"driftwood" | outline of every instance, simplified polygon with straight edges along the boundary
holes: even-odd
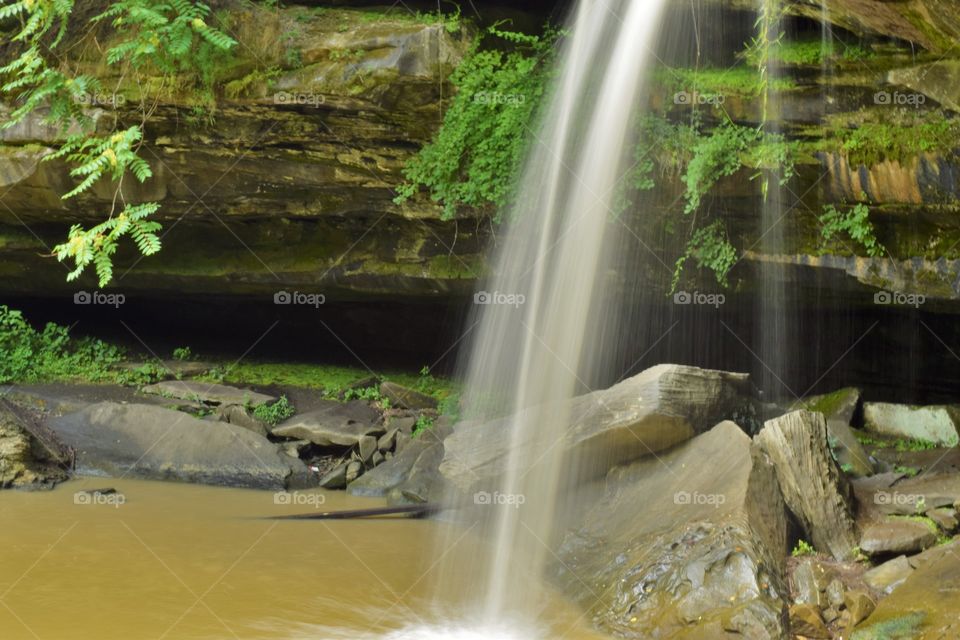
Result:
[[[343,519],[373,518],[386,516],[399,515],[410,517],[425,517],[443,509],[440,505],[430,504],[417,504],[415,505],[389,506],[364,509],[345,510],[274,516],[266,516],[266,519],[290,520]]]

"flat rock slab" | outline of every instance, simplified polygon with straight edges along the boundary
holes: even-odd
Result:
[[[931,442],[941,446],[955,447],[960,439],[958,432],[958,422],[960,422],[960,411],[956,406],[948,405],[915,406],[898,404],[869,402],[864,404],[864,425],[867,430],[883,435]]]
[[[919,552],[934,545],[937,539],[936,533],[925,523],[906,519],[897,519],[875,524],[868,527],[863,531],[859,545],[861,550],[868,555],[907,554]]]
[[[77,470],[80,474],[168,480],[227,486],[268,489],[296,488],[308,485],[310,475],[303,463],[282,453],[278,446],[252,431],[225,423],[200,420],[184,413],[151,405],[125,404],[103,402],[52,420],[50,426],[63,441],[76,450]]]
[[[318,408],[306,413],[298,414],[272,429],[271,433],[275,436],[309,441],[320,446],[338,446],[349,447],[358,445],[365,436],[380,436],[386,432],[379,420],[381,414],[364,402],[358,400],[345,403],[333,401],[324,401]]]
[[[782,565],[786,550],[787,515],[773,469],[744,432],[732,422],[725,422],[665,453],[609,472],[605,493],[581,519],[581,524],[566,535],[558,552],[557,580],[573,599],[593,612],[594,623],[617,638],[714,638],[731,637],[754,638],[782,638],[786,633],[781,616],[787,594]]]
[[[666,364],[656,366],[606,389],[574,398],[565,414],[569,416],[569,427],[565,429],[559,446],[571,466],[575,464],[582,477],[602,476],[614,465],[635,460],[668,448],[706,431],[721,421],[749,408],[751,403],[748,375]],[[536,429],[524,429],[531,436],[523,442],[514,443],[512,434],[517,421],[532,424],[540,421],[543,411],[535,407],[517,415],[482,423],[463,421],[445,441],[445,455],[440,471],[453,485],[465,493],[495,485],[505,472],[508,461],[512,459],[521,464],[540,459],[543,448],[556,444],[536,441]],[[519,447],[518,455],[509,455],[513,447]]]
[[[256,406],[262,404],[276,402],[277,397],[249,390],[226,385],[192,381],[180,381],[175,380],[161,382],[143,387],[142,392],[179,399],[198,401],[208,404],[225,405],[234,404]]]

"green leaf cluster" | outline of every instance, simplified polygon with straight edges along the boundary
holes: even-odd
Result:
[[[531,35],[503,30],[493,25],[475,43],[449,79],[457,90],[445,113],[442,126],[432,141],[421,149],[404,169],[405,183],[398,188],[397,203],[403,203],[423,189],[435,201],[443,204],[445,219],[453,218],[460,206],[490,210],[498,221],[499,211],[508,201],[513,191],[525,148],[532,135],[531,127],[548,82],[558,31],[548,28],[543,35]],[[494,40],[500,48],[488,46]]]
[[[884,255],[885,249],[878,241],[875,234],[875,229],[869,218],[869,207],[863,203],[859,203],[843,212],[832,205],[826,205],[822,208],[824,212],[819,218],[822,225],[821,235],[825,240],[829,240],[836,236],[846,235],[850,239],[865,249],[868,256],[877,257]]]
[[[112,365],[121,361],[124,353],[118,348],[96,339],[89,338],[73,339],[67,327],[49,323],[41,330],[37,330],[26,321],[21,312],[0,304],[0,363],[0,383],[66,380],[105,381],[113,378]]]
[[[68,280],[76,279],[91,263],[95,268],[101,288],[112,280],[114,255],[123,236],[129,236],[143,255],[150,255],[160,250],[159,223],[145,219],[159,210],[158,202],[127,203],[122,183],[128,174],[141,184],[152,176],[151,168],[139,154],[150,110],[141,98],[141,123],[100,136],[83,106],[102,90],[101,83],[89,75],[66,73],[55,49],[69,36],[79,40],[100,23],[109,23],[117,37],[106,53],[108,64],[121,67],[121,76],[146,67],[166,75],[192,74],[210,84],[214,58],[236,45],[233,39],[204,21],[211,11],[207,5],[189,0],[116,0],[78,29],[80,33],[71,33],[71,17],[74,12],[74,0],[0,0],[0,20],[13,18],[19,21],[19,29],[12,39],[12,59],[0,64],[0,95],[11,98],[15,106],[0,130],[16,126],[33,113],[43,110],[42,120],[65,133],[74,131],[57,151],[44,160],[63,160],[72,166],[70,174],[80,182],[61,196],[65,201],[87,192],[101,180],[110,180],[114,194],[105,221],[87,229],[74,224],[65,243],[56,246],[53,253],[60,261],[73,260],[75,268],[68,274]]]

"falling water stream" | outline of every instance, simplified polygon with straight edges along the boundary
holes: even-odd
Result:
[[[506,214],[509,224],[493,262],[493,276],[484,284],[483,305],[477,305],[473,343],[465,354],[466,404],[477,420],[513,414],[503,476],[488,492],[508,503],[483,510],[476,525],[482,539],[489,540],[493,550],[488,563],[467,563],[474,580],[478,624],[536,620],[545,597],[538,585],[551,552],[566,494],[564,487],[576,479],[577,463],[565,459],[559,442],[569,422],[569,399],[592,388],[592,383],[610,356],[596,342],[607,307],[608,276],[613,260],[610,238],[617,187],[630,165],[624,161],[633,139],[631,129],[667,0],[581,0],[570,20],[570,36],[561,53],[554,92],[533,139],[514,205]],[[437,545],[442,550],[453,544],[448,538]],[[617,344],[607,336],[606,345]]]

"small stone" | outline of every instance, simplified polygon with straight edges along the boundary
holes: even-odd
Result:
[[[345,482],[348,484],[358,478],[363,473],[363,464],[358,461],[351,461],[346,465],[345,472]]]
[[[397,434],[395,442],[394,451],[396,453],[400,453],[411,441],[411,436],[401,431]]]
[[[847,626],[855,626],[868,617],[876,607],[876,603],[865,591],[847,591],[844,596],[844,603],[850,618]]]
[[[371,463],[373,466],[377,466],[384,462],[385,460],[384,454],[380,451],[376,451],[373,455],[371,459]]]
[[[391,428],[382,436],[378,439],[377,446],[380,452],[385,452],[393,450],[396,443],[397,436],[399,429],[395,428]]]
[[[368,464],[372,459],[374,453],[378,452],[377,447],[378,439],[370,435],[359,438],[358,451],[360,459],[364,464]]]
[[[834,606],[830,606],[822,612],[824,622],[827,624],[831,624],[839,618],[840,618],[840,612],[838,608]]]
[[[330,471],[320,479],[319,486],[328,489],[341,489],[346,487],[347,481],[346,476],[348,463],[342,463]],[[354,464],[352,462],[348,464]]]
[[[842,582],[838,579],[834,579],[827,585],[826,592],[827,601],[829,602],[832,607],[839,608],[844,602],[844,588]]]
[[[864,575],[864,580],[869,587],[889,594],[905,580],[914,570],[910,564],[906,556],[903,555],[886,562],[868,571]]]
[[[958,526],[957,511],[952,508],[935,508],[926,512],[926,516],[932,520],[945,532],[950,533],[955,531]]]
[[[790,606],[789,611],[789,615],[790,629],[792,634],[803,636],[816,639],[829,639],[831,635],[823,621],[817,608],[809,604],[795,604]]]
[[[918,552],[935,544],[936,540],[936,535],[926,523],[904,519],[898,519],[872,525],[866,528],[861,538],[860,547],[865,554],[872,556],[888,554],[911,553]]]
[[[386,421],[386,425],[387,430],[393,429],[397,429],[400,433],[408,435],[412,433],[415,427],[417,420],[416,416],[395,416],[390,418]]]
[[[390,451],[384,452],[384,456],[385,460],[389,460],[393,459],[394,455],[394,453]]]
[[[815,561],[811,558],[804,558],[797,565],[791,576],[791,581],[794,594],[794,602],[813,605],[819,608],[821,604],[821,597],[814,565]]]

